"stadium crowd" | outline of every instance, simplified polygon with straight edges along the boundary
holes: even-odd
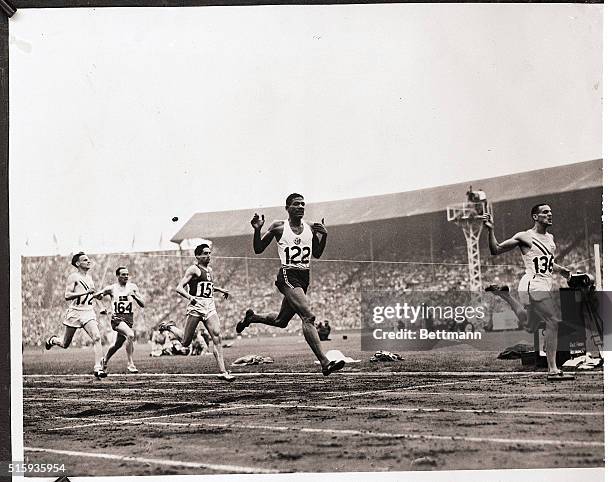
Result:
[[[430,299],[448,300],[449,293],[469,291],[465,247],[458,247],[452,251],[440,252],[433,262],[359,261],[328,261],[324,259],[312,261],[312,282],[308,294],[318,320],[329,319],[334,331],[359,328],[361,292],[366,290],[427,291],[434,293]],[[173,320],[182,325],[186,304],[175,292],[175,288],[185,269],[194,260],[190,252],[165,252],[91,255],[95,265],[91,272],[98,289],[115,282],[114,271],[119,266],[128,266],[132,282],[137,284],[145,298],[146,308],[136,313],[134,328],[137,341],[148,342],[161,321]],[[231,291],[229,300],[217,299],[217,308],[221,321],[224,339],[235,336],[234,326],[249,307],[259,313],[278,312],[281,298],[273,284],[279,261],[271,257],[247,258],[234,257],[221,244],[215,245],[211,265],[215,278],[215,284]],[[23,345],[40,346],[48,335],[61,333],[66,304],[64,300],[65,280],[72,269],[69,256],[47,256],[43,257],[23,257],[22,262],[22,341]],[[490,257],[483,241],[481,256],[483,284],[507,284],[515,288],[523,269],[519,253],[513,252],[501,258]],[[557,238],[557,260],[576,270],[594,272],[594,262],[587,248],[602,238],[592,235],[588,243],[579,236],[575,238]],[[111,343],[114,337],[108,316],[98,315],[104,345]],[[245,333],[246,337],[279,331],[260,324],[251,326]],[[90,340],[79,331],[72,342],[81,346]],[[430,253],[412,253],[412,259],[431,259]],[[286,331],[301,332],[301,324],[293,322]],[[111,304],[107,298],[99,303],[98,311]],[[391,253],[389,259],[402,259],[402,253]],[[561,283],[560,276],[555,281]]]

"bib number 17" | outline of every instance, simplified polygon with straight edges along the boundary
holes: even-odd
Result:
[[[81,295],[76,298],[76,305],[83,305],[87,304],[88,305],[92,305],[93,303],[93,299],[90,294],[84,294],[86,295]]]

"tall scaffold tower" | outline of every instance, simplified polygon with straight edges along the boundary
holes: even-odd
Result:
[[[473,191],[471,185],[467,194],[467,200],[461,203],[454,204],[447,207],[447,220],[461,227],[465,237],[467,246],[468,262],[468,268],[470,291],[478,293],[482,291],[481,266],[480,259],[479,240],[483,226],[483,215],[487,213],[492,214],[492,205],[488,202],[484,191]]]

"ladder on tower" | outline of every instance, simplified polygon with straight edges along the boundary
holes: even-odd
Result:
[[[458,203],[447,207],[447,221],[452,222],[460,226],[466,239],[468,259],[468,271],[470,291],[475,292],[482,292],[482,283],[479,241],[483,226],[483,215],[492,213],[492,205],[485,200],[483,201]]]

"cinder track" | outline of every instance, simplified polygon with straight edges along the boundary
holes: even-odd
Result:
[[[148,358],[142,347],[136,362],[144,373],[134,376],[118,373],[97,381],[86,373],[90,355],[86,350],[48,352],[41,360],[39,351],[24,353],[24,445],[30,462],[64,462],[68,475],[138,475],[316,471],[369,471],[584,467],[604,466],[603,372],[579,373],[573,382],[548,383],[543,373],[526,372],[515,362],[497,362],[493,353],[452,353],[460,373],[435,371],[448,368],[447,354],[407,354],[404,362],[383,365],[368,363],[366,354],[348,350],[352,357],[362,356],[365,360],[327,378],[317,373],[311,356],[296,336],[279,340],[284,350],[277,350],[279,339],[247,343],[240,349],[225,350],[227,360],[256,350],[277,357],[276,364],[236,369],[237,379],[231,384],[215,379],[212,357]],[[123,354],[110,367],[123,367]],[[425,465],[412,463],[423,456],[429,458]]]

